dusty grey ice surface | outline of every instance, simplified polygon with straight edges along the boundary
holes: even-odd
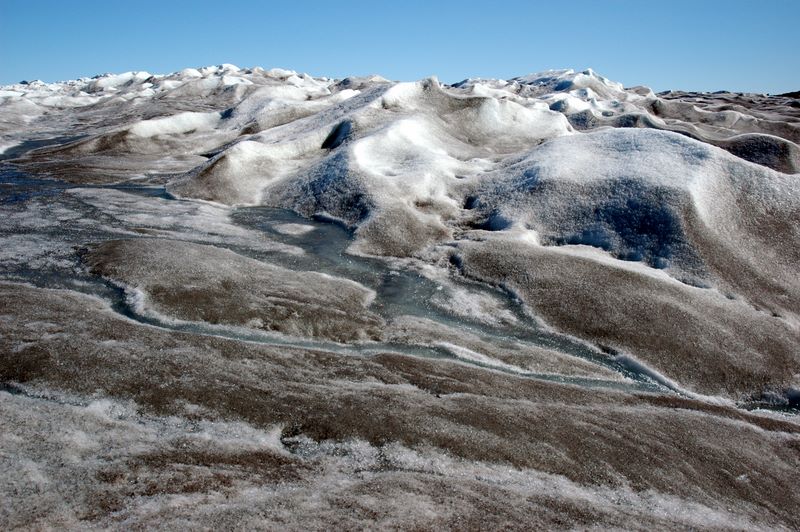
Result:
[[[0,528],[25,528],[472,528],[798,529],[800,469],[800,147],[800,115],[793,95],[662,93],[624,87],[593,72],[552,71],[506,80],[469,79],[449,86],[432,79],[400,84],[377,76],[337,80],[284,71],[223,65],[160,75],[136,72],[51,84],[33,82],[0,88],[0,469]]]
[[[122,284],[140,311],[184,320],[233,325],[276,331],[299,337],[324,338],[342,342],[378,337],[381,320],[367,309],[375,296],[373,292],[355,282],[315,272],[298,272],[241,256],[231,251],[209,246],[163,239],[138,238],[106,241],[91,250],[85,258],[92,272]]]
[[[640,527],[743,527],[786,526],[794,524],[800,427],[793,422],[675,396],[600,391],[393,353],[365,357],[314,350],[268,346],[152,328],[119,316],[102,300],[68,291],[48,291],[24,285],[2,284],[2,314],[4,326],[2,376],[8,382],[0,403],[8,429],[3,434],[4,522],[11,526],[143,526],[162,525],[323,527],[328,526],[473,527],[480,526],[612,526],[630,518]]]

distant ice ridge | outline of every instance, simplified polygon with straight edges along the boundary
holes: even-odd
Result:
[[[27,170],[79,182],[117,181],[142,176],[162,181],[173,195],[231,205],[268,205],[342,221],[355,231],[350,253],[416,259],[511,289],[555,327],[635,355],[664,374],[702,393],[734,394],[756,381],[782,387],[800,383],[796,368],[800,309],[800,233],[800,115],[789,98],[731,94],[656,94],[644,87],[626,88],[591,71],[555,70],[504,80],[468,79],[448,86],[433,78],[412,82],[393,82],[381,77],[319,78],[287,70],[220,65],[162,75],[134,72],[55,83],[34,82],[0,87],[0,147]],[[685,331],[685,345],[664,351],[650,349],[642,330],[676,339],[676,327]],[[583,322],[575,322],[576,309],[553,310],[563,300],[596,303]],[[733,314],[741,326],[759,332],[751,338],[725,345]],[[702,371],[686,371],[698,353],[719,360]],[[734,367],[728,375],[714,374],[721,359]],[[641,299],[650,305],[633,310]]]

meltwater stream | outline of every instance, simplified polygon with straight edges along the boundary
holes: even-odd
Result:
[[[7,218],[26,212],[38,212],[43,219],[7,224],[6,230],[0,229],[0,238],[13,242],[15,237],[52,247],[55,259],[4,261],[0,264],[0,278],[26,282],[43,287],[68,289],[95,295],[109,301],[115,311],[131,319],[154,326],[198,334],[206,334],[246,341],[369,356],[380,352],[395,352],[422,357],[445,358],[522,376],[584,386],[665,393],[671,387],[641,368],[626,363],[624,358],[615,359],[575,339],[545,330],[528,316],[518,301],[500,290],[451,275],[448,281],[461,288],[500,300],[516,319],[515,324],[492,325],[453,314],[430,302],[441,292],[440,284],[403,265],[379,259],[348,255],[345,251],[352,241],[352,234],[346,227],[328,221],[307,219],[287,210],[263,207],[229,209],[230,221],[238,227],[263,234],[271,240],[303,249],[304,253],[296,254],[260,249],[241,242],[216,242],[217,246],[230,248],[238,253],[296,270],[315,271],[353,280],[374,290],[377,295],[370,308],[388,321],[401,315],[424,318],[454,329],[466,331],[493,345],[511,342],[554,350],[594,363],[622,374],[626,380],[609,380],[517,371],[456,357],[445,349],[436,346],[393,343],[340,344],[296,338],[242,328],[194,322],[167,321],[137,312],[131,305],[123,289],[106,280],[90,274],[81,262],[80,253],[86,246],[109,239],[135,237],[148,222],[143,218],[134,225],[113,216],[82,200],[80,194],[70,193],[80,189],[131,194],[150,208],[159,209],[187,202],[172,197],[160,186],[130,184],[100,187],[83,187],[55,181],[30,178],[7,166],[0,173],[0,207]],[[301,224],[313,228],[301,234],[288,234],[278,228],[285,224]],[[59,213],[76,213],[69,220],[59,219]]]

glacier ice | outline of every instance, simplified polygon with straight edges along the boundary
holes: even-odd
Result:
[[[592,71],[552,70],[505,80],[472,78],[450,85],[433,78],[401,83],[374,76],[331,79],[281,69],[243,68],[228,64],[165,73],[129,72],[54,83],[35,81],[0,87],[0,395],[0,498],[0,526],[5,528],[197,526],[291,528],[592,528],[798,528],[800,343],[800,111],[791,96],[670,92],[623,86]]]

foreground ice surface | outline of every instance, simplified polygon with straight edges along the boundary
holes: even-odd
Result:
[[[377,76],[334,80],[285,71],[223,65],[159,75],[137,72],[52,84],[33,82],[0,88],[0,215],[0,418],[7,429],[0,437],[0,523],[4,528],[181,526],[259,528],[393,527],[398,528],[798,528],[800,428],[796,418],[800,385],[800,112],[795,99],[760,95],[667,93],[625,88],[592,72],[552,71],[508,80],[396,83]]]

